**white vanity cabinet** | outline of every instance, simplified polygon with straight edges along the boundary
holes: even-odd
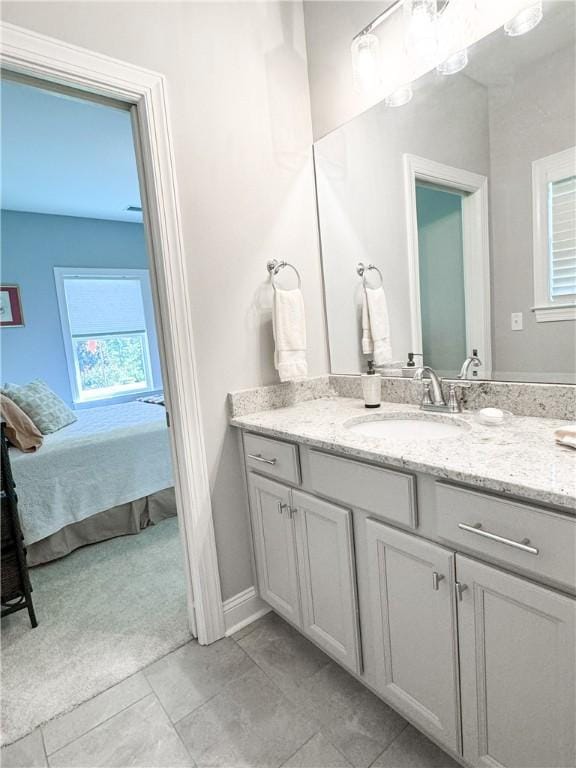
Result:
[[[298,627],[317,644],[341,663],[355,672],[360,672],[361,666],[354,556],[351,515],[349,510],[288,487],[250,472],[249,480],[256,564],[261,597],[278,612]]]
[[[254,546],[260,596],[277,612],[298,626],[301,626],[301,613],[294,528],[294,521],[290,513],[291,491],[288,487],[270,479],[251,474],[249,481],[251,501],[251,511]]]
[[[523,768],[569,768],[575,764],[576,706],[576,637],[575,633],[576,601],[559,593],[457,554],[457,580],[465,587],[458,605],[464,757],[471,765],[489,768],[516,766]]]
[[[457,624],[455,598],[454,552],[427,541],[394,529],[376,520],[368,519],[366,523],[369,566],[369,585],[371,597],[373,639],[378,667],[377,690],[400,711],[454,752],[458,752],[460,745],[460,714],[459,709]]]
[[[263,599],[431,738],[471,768],[571,768],[576,765],[576,600],[570,595],[576,592],[576,518],[532,504],[393,468],[387,468],[297,444],[244,434],[246,462],[259,590]]]

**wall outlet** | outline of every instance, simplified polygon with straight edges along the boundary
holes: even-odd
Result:
[[[516,313],[511,313],[511,330],[515,331],[519,331],[523,330],[523,312],[518,312]]]

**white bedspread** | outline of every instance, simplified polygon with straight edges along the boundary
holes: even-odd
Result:
[[[138,401],[77,411],[79,421],[53,434],[46,435],[43,446],[35,454],[26,454],[10,448],[11,463],[19,501],[19,511],[26,543],[31,544],[56,532],[68,524],[85,519],[97,513],[172,486],[173,480],[168,432],[164,407]]]

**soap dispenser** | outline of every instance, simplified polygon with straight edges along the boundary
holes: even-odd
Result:
[[[421,353],[408,352],[408,360],[406,364],[402,368],[402,376],[406,378],[413,378],[414,374],[417,369],[414,359],[415,356],[422,357]]]
[[[367,373],[362,375],[362,387],[365,406],[367,408],[379,408],[381,403],[381,376],[375,370],[373,361],[369,360],[367,364],[368,368]]]

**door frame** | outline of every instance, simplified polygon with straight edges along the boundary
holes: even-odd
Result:
[[[88,95],[121,102],[131,108],[140,176],[145,227],[150,255],[150,267],[167,404],[171,425],[170,431],[180,532],[185,558],[190,629],[201,644],[208,644],[224,636],[225,628],[212,513],[209,479],[203,433],[186,267],[165,77],[161,74],[117,60],[5,22],[0,22],[2,45],[0,64],[9,73],[26,76],[82,91]]]
[[[485,176],[410,154],[404,154],[403,159],[410,303],[412,350],[418,353],[422,348],[422,330],[419,273],[419,258],[416,189],[416,182],[424,181],[466,193],[462,201],[463,247],[467,354],[471,353],[473,346],[479,348],[483,365],[478,370],[479,378],[490,378],[492,368],[489,225],[488,192],[488,180]],[[474,338],[480,341],[473,341],[470,331],[471,327],[475,329]]]

